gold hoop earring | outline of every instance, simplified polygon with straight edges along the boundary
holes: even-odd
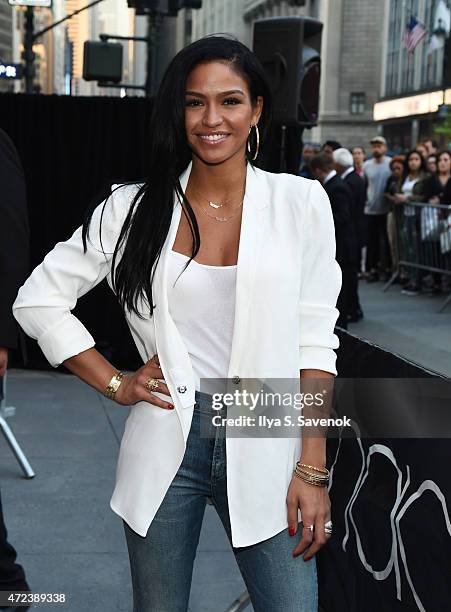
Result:
[[[259,132],[257,124],[250,126],[249,135],[250,135],[253,126],[254,128],[255,126],[256,134],[256,150],[254,156],[252,157],[252,161],[254,161],[257,157],[259,150],[259,140],[260,142]],[[248,137],[247,144],[247,149],[249,153],[250,155],[251,153],[251,149],[249,139]]]

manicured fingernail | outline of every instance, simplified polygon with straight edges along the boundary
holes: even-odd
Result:
[[[289,527],[289,534],[290,536],[294,536],[296,531],[295,527]]]
[[[172,409],[170,410],[174,409],[174,405],[172,404],[168,404],[168,409]]]

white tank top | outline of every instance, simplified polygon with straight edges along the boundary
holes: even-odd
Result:
[[[227,378],[230,359],[234,319],[237,265],[229,266],[212,266],[192,261],[179,277],[189,257],[172,250],[169,257],[168,276],[168,300],[170,313],[185,343],[192,362],[196,383],[196,389],[200,391],[200,378]]]

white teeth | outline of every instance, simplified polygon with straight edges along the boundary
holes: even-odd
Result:
[[[220,134],[218,135],[201,135],[201,138],[204,139],[213,141],[222,139],[226,137],[228,135],[224,134]]]

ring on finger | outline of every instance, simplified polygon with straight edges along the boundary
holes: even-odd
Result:
[[[150,378],[146,380],[145,385],[146,389],[151,392],[159,388],[159,381],[153,378]]]
[[[314,525],[306,525],[304,524],[303,526],[304,528],[309,530],[313,532],[314,528]]]

